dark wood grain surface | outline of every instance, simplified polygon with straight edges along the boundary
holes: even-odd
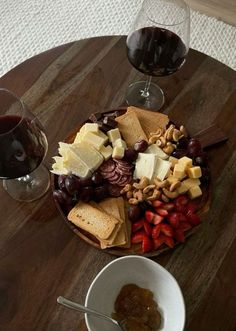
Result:
[[[174,250],[154,259],[172,273],[180,284],[185,299],[187,315],[186,330],[197,331],[236,331],[236,151],[236,72],[209,57],[191,49],[185,65],[177,74],[157,80],[166,93],[166,103],[162,110],[175,121],[184,123],[192,135],[214,123],[227,134],[228,140],[209,149],[213,183],[211,205],[198,232],[185,243]],[[50,191],[41,199],[32,203],[20,203],[12,200],[0,187],[0,329],[6,331],[29,331],[33,330],[68,331],[86,330],[83,314],[64,309],[56,304],[57,296],[62,295],[83,303],[90,283],[98,272],[115,257],[93,248],[76,237],[68,228],[56,208]],[[0,79],[0,86],[8,88],[18,94],[45,126],[50,148],[45,162],[50,166],[52,156],[56,154],[58,141],[63,140],[74,127],[86,119],[91,112],[118,107],[124,103],[124,95],[129,84],[143,76],[130,66],[126,58],[125,45],[125,37],[116,36],[90,39],[67,44],[39,55],[21,64]]]

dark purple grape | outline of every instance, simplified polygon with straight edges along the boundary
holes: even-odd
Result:
[[[108,191],[107,186],[99,186],[95,188],[94,191],[94,197],[95,201],[100,201],[106,198],[107,196],[108,198]]]
[[[128,162],[130,163],[134,162],[137,158],[138,156],[138,152],[133,149],[129,148],[128,147],[125,151],[123,159]]]
[[[186,149],[188,148],[188,144],[189,140],[185,137],[180,138],[182,139],[178,139],[180,140],[176,142],[176,145],[177,149]]]
[[[139,205],[130,205],[128,211],[128,216],[131,221],[137,221],[141,216],[141,209]]]
[[[81,187],[91,186],[92,185],[92,181],[91,177],[87,178],[78,178],[78,183],[80,186]]]
[[[69,175],[65,180],[65,187],[67,191],[70,195],[72,195],[77,192],[77,178],[73,175]]]
[[[178,158],[178,159],[187,155],[187,150],[185,149],[177,149],[173,151],[172,156]]]
[[[145,152],[148,147],[148,142],[144,140],[141,140],[137,142],[134,145],[134,150],[138,152],[139,153]]]
[[[82,190],[79,195],[79,199],[85,202],[87,202],[93,199],[94,191],[93,187],[91,186],[86,186],[82,188]]]
[[[58,185],[59,189],[64,190],[65,190],[65,180],[67,176],[65,175],[59,175],[58,178]]]
[[[94,172],[91,178],[93,184],[98,185],[102,184],[103,180],[103,178],[101,174],[97,172]]]
[[[53,192],[53,196],[55,200],[56,201],[60,204],[64,204],[71,205],[73,204],[72,197],[68,195],[65,191],[59,190],[54,190]]]
[[[201,144],[199,140],[195,138],[191,138],[188,143],[188,146],[189,148],[194,146],[194,147],[199,149],[200,151],[201,149]]]
[[[189,157],[194,158],[195,158],[201,154],[201,148],[200,150],[198,146],[191,145],[193,146],[188,147],[187,153]]]

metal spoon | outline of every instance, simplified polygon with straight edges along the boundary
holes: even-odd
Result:
[[[62,305],[68,308],[72,309],[89,314],[91,314],[104,319],[114,324],[119,327],[122,331],[126,331],[125,324],[126,321],[125,320],[119,321],[117,321],[106,315],[97,311],[84,306],[75,302],[69,300],[61,296],[60,295],[57,299],[57,302]]]

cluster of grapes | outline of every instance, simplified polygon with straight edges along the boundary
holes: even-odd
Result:
[[[72,175],[62,175],[58,176],[58,189],[53,190],[53,197],[59,204],[67,206],[69,208],[73,206],[79,200],[86,202],[91,201],[89,200],[99,201],[105,198],[109,195],[106,183],[105,184],[103,178],[99,172],[94,172],[92,176],[88,178],[83,179],[71,174]]]
[[[198,166],[200,166],[202,171],[201,183],[204,184],[208,185],[210,181],[210,171],[208,165],[208,160],[207,153],[202,150],[201,144],[199,140],[195,138],[187,139],[189,138],[182,137],[176,144],[176,148],[171,155],[179,159],[180,158],[184,156],[187,156],[193,159],[193,165]]]

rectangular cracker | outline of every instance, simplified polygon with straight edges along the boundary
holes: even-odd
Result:
[[[127,113],[134,113],[136,114],[141,125],[147,137],[149,137],[151,132],[156,132],[159,127],[165,129],[166,129],[166,127],[169,122],[169,118],[167,115],[157,112],[145,110],[137,107],[131,106],[127,108]]]
[[[128,147],[132,147],[136,142],[140,140],[144,140],[148,141],[148,139],[144,131],[136,114],[134,111],[130,111],[128,112],[127,112],[123,115],[117,117],[116,120],[118,123],[118,127]]]

